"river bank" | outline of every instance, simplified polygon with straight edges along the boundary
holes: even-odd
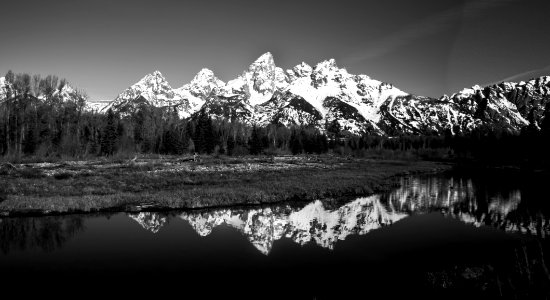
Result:
[[[198,163],[187,157],[144,158],[125,161],[104,160],[86,161],[74,161],[55,163],[39,163],[4,166],[0,170],[1,188],[0,216],[78,213],[105,211],[126,211],[188,209],[240,205],[253,205],[292,201],[304,201],[351,196],[358,196],[387,191],[397,184],[396,177],[407,174],[440,172],[452,168],[449,164],[421,161],[369,160],[325,155],[320,156],[236,157],[205,157]]]

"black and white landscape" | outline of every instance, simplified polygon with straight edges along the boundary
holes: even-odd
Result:
[[[322,61],[313,67],[304,62],[286,71],[276,66],[272,54],[267,52],[250,65],[240,76],[225,83],[216,77],[213,71],[204,68],[188,83],[178,88],[173,88],[159,70],[145,76],[136,83],[123,91],[114,100],[86,100],[84,109],[91,112],[106,113],[109,109],[124,116],[135,114],[143,105],[176,112],[180,118],[189,118],[204,112],[214,119],[236,121],[250,125],[263,126],[275,124],[312,127],[323,131],[336,122],[341,129],[357,135],[366,134],[388,136],[411,134],[423,135],[464,134],[480,129],[518,134],[529,126],[540,131],[545,115],[550,114],[550,75],[519,82],[503,82],[483,87],[476,85],[450,95],[434,98],[410,94],[388,83],[381,82],[366,75],[354,75],[337,66],[334,59]],[[78,102],[82,96],[68,84],[64,84],[50,96],[62,102]],[[3,76],[0,80],[3,101],[14,93],[13,78],[8,81]],[[41,95],[40,91],[31,96],[45,99],[48,95]]]
[[[549,2],[536,0],[388,1],[379,2],[259,1],[40,1],[2,3],[0,10],[3,29],[0,51],[0,284],[3,295],[51,297],[110,296],[163,297],[173,293],[192,298],[274,298],[339,299],[379,297],[547,299],[550,295],[549,251],[550,211],[546,188],[550,174],[550,83]]]
[[[236,121],[259,126],[277,123],[286,126],[309,126],[324,130],[326,125],[336,123],[343,129],[355,134],[369,134],[390,136],[408,134],[460,134],[469,133],[479,128],[516,133],[529,126],[539,129],[545,114],[549,114],[547,104],[550,97],[550,76],[545,76],[519,82],[505,82],[483,87],[476,85],[451,95],[433,98],[410,94],[388,83],[381,82],[366,75],[354,75],[337,66],[334,59],[322,61],[313,67],[304,62],[286,71],[276,66],[272,54],[268,52],[259,57],[240,76],[225,83],[216,77],[213,71],[204,68],[188,83],[174,89],[158,70],[147,75],[116,97],[113,101],[89,102],[87,109],[102,112],[111,109],[124,114],[134,113],[140,105],[144,104],[176,111],[181,118],[187,118],[204,111],[214,118]]]

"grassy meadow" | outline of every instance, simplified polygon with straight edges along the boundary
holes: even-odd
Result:
[[[396,177],[404,174],[434,172],[450,168],[447,164],[425,161],[387,160],[322,155],[318,156],[258,156],[236,157],[204,157],[197,163],[190,157],[177,156],[147,157],[132,159],[102,159],[98,160],[16,164],[3,164],[0,168],[0,215],[90,212],[105,210],[133,211],[143,209],[183,209],[238,205],[266,204],[287,201],[303,201],[364,195],[385,191],[396,185]]]

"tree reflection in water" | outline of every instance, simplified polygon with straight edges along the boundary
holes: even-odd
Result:
[[[22,251],[40,249],[47,251],[52,251],[63,246],[69,240],[85,229],[83,220],[81,216],[72,215],[66,216],[29,217],[23,218],[10,218],[0,219],[0,250],[5,254],[14,251]]]
[[[350,253],[345,244],[377,241],[384,250],[387,244],[403,237],[403,226],[396,225],[384,230],[378,229],[398,222],[405,223],[408,216],[436,212],[477,227],[490,226],[511,233],[518,233],[520,242],[489,253],[491,259],[477,259],[482,249],[463,247],[446,256],[449,249],[445,248],[444,259],[428,269],[418,270],[418,279],[430,289],[489,291],[489,295],[516,295],[523,298],[539,293],[547,293],[550,282],[549,266],[545,255],[550,247],[547,238],[549,231],[549,204],[539,198],[544,187],[523,186],[505,181],[492,182],[485,178],[436,175],[424,177],[406,177],[401,179],[401,186],[388,193],[369,196],[345,202],[331,201],[315,201],[299,206],[284,204],[267,207],[237,207],[167,213],[143,212],[126,214],[132,221],[124,219],[123,214],[116,214],[122,222],[106,223],[103,217],[108,215],[83,216],[75,215],[28,218],[0,218],[0,254],[15,254],[15,256],[5,255],[8,260],[16,256],[18,252],[40,250],[51,252],[64,246],[73,238],[85,231],[85,221],[95,234],[87,235],[88,242],[107,248],[104,257],[96,257],[96,252],[91,253],[89,258],[126,270],[128,261],[122,256],[110,261],[111,253],[121,249],[111,247],[110,241],[122,235],[133,235],[132,253],[147,255],[147,249],[171,250],[163,247],[176,239],[185,240],[185,235],[198,244],[185,248],[174,248],[178,255],[165,257],[169,265],[181,253],[193,254],[193,249],[201,249],[201,239],[209,246],[227,242],[223,239],[214,240],[211,235],[216,227],[225,226],[239,232],[246,240],[230,233],[228,237],[238,237],[244,244],[251,243],[266,261],[290,257],[294,254],[286,251],[297,251],[299,255],[317,253],[320,247],[336,251],[322,251],[323,259],[362,258],[361,246],[358,252]],[[446,226],[442,231],[442,236],[449,236],[450,243],[455,243],[455,232],[448,232]],[[272,246],[281,238],[288,241],[282,241],[278,257]],[[336,264],[337,270],[351,271],[346,264]],[[101,233],[113,227],[113,232],[103,240]],[[485,230],[459,225],[471,232],[481,232]],[[452,256],[460,256],[465,248],[468,253],[463,261]],[[353,268],[371,269],[371,265],[353,265]],[[192,230],[187,226],[179,226],[182,219],[191,225]],[[314,244],[319,247],[299,247],[294,245]],[[155,236],[136,230],[140,226]],[[324,268],[324,259],[314,263]],[[198,238],[194,231],[201,237],[211,236],[210,240]],[[203,256],[195,256],[201,265]],[[390,249],[401,255],[401,249]],[[379,235],[366,235],[377,230]],[[459,245],[468,244],[457,238]],[[150,260],[157,258],[157,251],[153,251],[154,256]],[[434,228],[440,223],[428,223]],[[365,239],[350,238],[364,235]],[[230,250],[220,255],[230,255]],[[127,247],[122,242],[118,247]],[[240,243],[236,251],[241,252]],[[493,254],[500,259],[492,259]],[[441,220],[450,220],[436,216]]]

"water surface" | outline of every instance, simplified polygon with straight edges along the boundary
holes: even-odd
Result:
[[[315,297],[331,294],[367,295],[371,291],[409,294],[430,292],[446,294],[546,296],[550,282],[545,255],[549,246],[546,237],[550,229],[548,209],[539,192],[544,189],[537,182],[507,178],[487,178],[483,176],[438,175],[401,178],[401,187],[390,192],[348,201],[319,201],[298,205],[284,204],[266,207],[231,208],[160,213],[152,212],[57,216],[26,218],[5,218],[0,221],[0,269],[7,284],[53,285],[60,284],[66,288],[89,288],[90,284],[117,287],[146,285],[149,291],[169,286],[181,286],[220,291],[271,291],[283,295],[291,289]]]

